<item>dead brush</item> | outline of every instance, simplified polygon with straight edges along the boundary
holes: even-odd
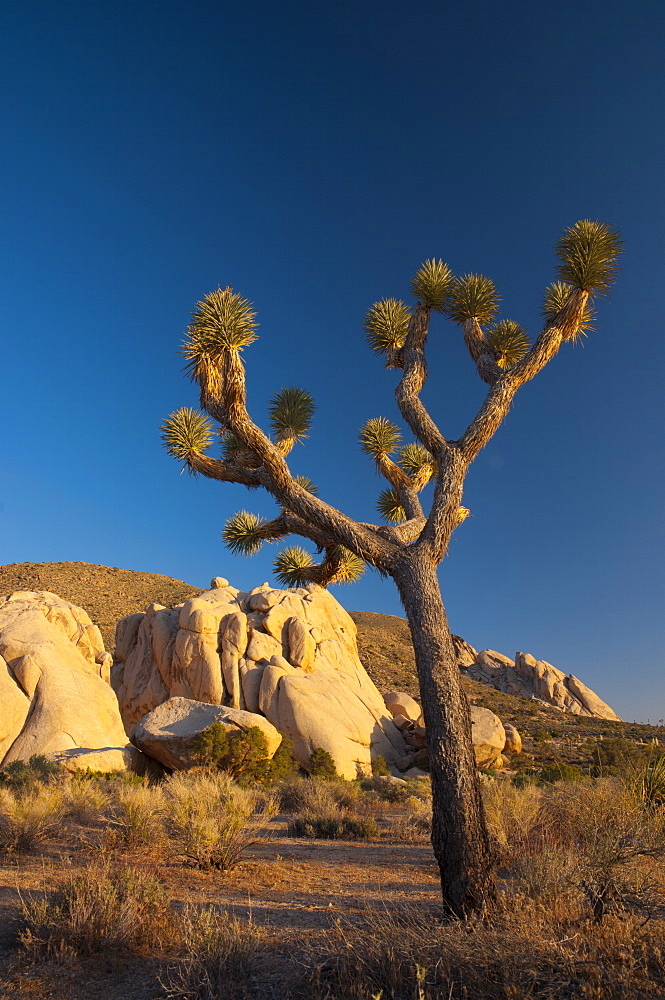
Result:
[[[111,831],[111,839],[117,838],[121,845],[129,849],[143,849],[159,847],[164,839],[164,829],[163,825],[166,808],[165,795],[160,787],[146,784],[124,784],[115,788],[113,812],[115,823]]]
[[[429,841],[431,835],[432,819],[432,810],[431,799],[421,799],[411,795],[404,802],[404,813],[390,828],[390,837],[398,841],[420,843]]]
[[[264,835],[266,825],[278,809],[274,796],[237,786],[225,773],[217,771],[194,770],[173,774],[164,785],[166,827],[181,851],[191,864],[202,869],[230,870],[238,864],[245,850]]]
[[[288,814],[320,813],[340,809],[352,810],[357,808],[362,794],[361,788],[357,784],[337,779],[332,780],[313,777],[307,778],[294,778],[280,782],[276,790],[281,811]]]
[[[44,899],[27,898],[22,900],[23,927],[19,935],[20,948],[24,956],[31,960],[50,959],[60,961],[80,956],[111,952],[127,952],[139,954],[159,953],[173,937],[175,925],[170,912],[168,894],[155,876],[129,867],[115,868],[108,864],[95,865],[70,874],[58,888],[48,893]]]
[[[546,908],[520,903],[509,896],[506,910],[494,916],[494,921],[442,922],[432,910],[406,906],[397,911],[370,909],[357,918],[342,918],[313,942],[305,974],[293,995],[318,1000],[539,1000],[652,1000],[662,996],[665,944],[662,924],[645,927],[635,920],[619,921],[613,918],[602,928],[569,919],[552,919]]]
[[[15,791],[5,787],[0,787],[0,849],[11,850],[21,853],[34,851],[42,844],[57,837],[61,830],[64,811],[62,791],[52,785],[34,785]]]
[[[67,779],[63,786],[63,806],[65,818],[76,824],[83,826],[91,826],[105,821],[110,799],[99,782],[90,780],[74,775]]]
[[[262,943],[263,931],[250,921],[241,921],[228,911],[187,906],[182,914],[181,923],[185,957],[177,964],[169,967],[162,985],[167,996],[184,1000],[218,1000],[222,997],[247,996],[253,960]]]
[[[514,849],[521,849],[537,828],[543,824],[544,818],[542,811],[542,790],[534,785],[517,786],[511,781],[495,780],[482,784],[482,794],[486,820],[490,834],[503,853],[510,855]]]

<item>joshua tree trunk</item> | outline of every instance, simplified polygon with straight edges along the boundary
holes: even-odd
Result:
[[[480,912],[496,900],[491,854],[479,788],[471,736],[471,722],[468,702],[464,691],[439,587],[436,568],[426,557],[412,558],[406,560],[394,577],[408,618],[415,653],[423,711],[427,730],[433,794],[432,846],[439,866],[444,904],[459,919]]]

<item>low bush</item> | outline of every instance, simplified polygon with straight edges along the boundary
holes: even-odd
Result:
[[[152,875],[127,867],[115,869],[108,865],[90,867],[71,874],[58,888],[48,893],[44,899],[24,899],[22,905],[23,928],[20,933],[20,946],[24,954],[32,960],[48,958],[57,960],[112,951],[142,953],[160,950],[173,934],[174,927],[169,908],[169,898],[162,884]]]
[[[390,828],[390,835],[395,839],[407,842],[424,842],[430,839],[432,824],[432,816],[431,799],[421,799],[410,795],[404,802],[405,812]]]
[[[32,755],[27,763],[23,761],[15,761],[7,765],[0,772],[0,784],[15,789],[20,789],[35,784],[51,782],[63,775],[63,768],[57,763],[43,755]]]
[[[356,809],[362,793],[359,783],[336,780],[297,777],[281,782],[276,789],[281,811],[291,814],[319,812],[340,808],[350,810]]]
[[[584,773],[577,765],[559,762],[544,766],[540,771],[538,776],[540,781],[553,784],[560,781],[567,782],[580,782],[585,780],[587,776]]]
[[[176,965],[170,967],[162,985],[167,996],[184,1000],[218,1000],[235,996],[246,997],[249,977],[252,970],[252,962],[262,940],[262,932],[251,922],[242,922],[227,911],[187,907],[183,913],[182,922],[185,957]]]
[[[16,792],[6,787],[0,787],[0,848],[21,852],[30,852],[59,834],[64,813],[63,795],[60,789],[48,786],[27,786]]]
[[[379,835],[379,829],[376,820],[372,817],[340,811],[336,813],[332,812],[321,814],[307,814],[296,817],[289,823],[288,834],[293,837],[303,837],[321,839],[371,839]]]
[[[259,839],[266,824],[276,811],[277,803],[271,795],[262,795],[252,790],[235,785],[227,774],[213,771],[176,772],[164,784],[166,823],[167,829],[191,864],[202,869],[230,870],[238,864],[245,850]]]
[[[160,845],[164,838],[165,797],[161,787],[143,783],[139,785],[133,784],[121,784],[114,791],[115,804],[114,809],[115,826],[114,831],[118,836],[123,846],[130,849],[141,849]]]
[[[332,779],[339,777],[335,763],[333,758],[329,752],[322,748],[316,748],[311,752],[306,768],[307,772],[313,777]]]
[[[202,767],[216,767],[225,772],[234,780],[241,783],[256,783],[271,784],[286,777],[294,772],[297,766],[292,754],[293,746],[292,741],[283,736],[282,741],[273,757],[269,757],[266,736],[259,727],[251,727],[246,730],[229,730],[220,723],[215,723],[200,733],[193,744],[194,754]]]

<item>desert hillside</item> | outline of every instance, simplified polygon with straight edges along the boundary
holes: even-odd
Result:
[[[78,562],[18,563],[0,566],[0,597],[18,590],[48,590],[84,608],[101,630],[107,649],[113,651],[116,623],[120,618],[145,608],[152,601],[171,606],[180,603],[200,589],[185,582],[162,575]],[[541,762],[566,761],[581,763],[590,761],[597,739],[618,736],[641,742],[665,738],[665,728],[569,715],[540,703],[502,693],[464,676],[463,683],[471,701],[492,709],[505,722],[512,722],[523,736],[525,751]],[[367,612],[350,612],[357,626],[360,659],[380,691],[403,690],[418,698],[418,688],[413,651],[407,623],[400,617]]]

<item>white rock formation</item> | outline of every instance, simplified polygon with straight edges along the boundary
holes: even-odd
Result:
[[[261,715],[293,741],[295,758],[304,765],[315,748],[323,748],[333,756],[339,773],[348,779],[370,771],[372,758],[381,755],[389,764],[405,753],[405,745],[380,695],[358,659],[355,623],[328,591],[313,584],[291,590],[273,589],[267,583],[248,593],[238,591],[221,578],[215,578],[214,587],[173,610],[152,603],[145,612],[129,616],[118,623],[112,683],[117,694],[127,733],[154,707],[175,696]]]
[[[531,654],[517,652],[515,660],[493,650],[484,650],[477,654],[474,662],[468,664],[468,647],[460,664],[466,676],[508,694],[520,697],[539,700],[562,711],[573,714],[620,721],[615,712],[592,691],[572,674],[567,675],[546,661],[536,660]]]
[[[101,635],[85,611],[49,592],[21,591],[0,600],[0,763],[5,764],[39,754],[52,754],[82,750],[121,750],[118,761],[137,753],[128,744],[115,696],[108,682],[110,654],[105,653]],[[108,769],[91,764],[92,769]]]
[[[194,742],[201,732],[215,723],[222,724],[226,730],[245,731],[253,727],[260,728],[266,739],[268,755],[272,757],[282,741],[282,735],[262,716],[237,709],[203,703],[176,696],[156,707],[135,726],[132,732],[132,739],[136,746],[152,758],[171,769],[180,770],[193,766],[197,762],[194,752]]]

